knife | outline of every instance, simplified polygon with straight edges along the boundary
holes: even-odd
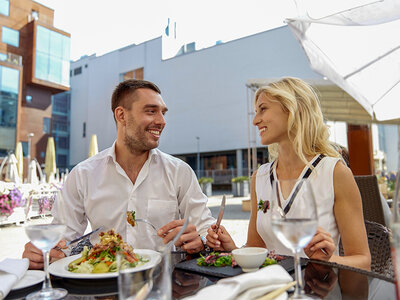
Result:
[[[224,212],[225,205],[226,203],[226,198],[224,194],[221,202],[221,204],[220,209],[217,220],[216,225],[216,229],[215,227],[214,232],[217,232],[220,226],[220,222],[221,223]]]
[[[96,232],[102,229],[102,226],[100,226],[100,227],[80,237],[66,243],[66,247],[67,247],[71,244],[79,241],[82,240]]]

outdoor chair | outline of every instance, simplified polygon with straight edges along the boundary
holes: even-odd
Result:
[[[355,180],[357,184],[361,195],[363,208],[363,214],[365,220],[371,221],[387,226],[385,222],[384,214],[382,206],[381,197],[379,190],[377,179],[375,175],[367,175],[365,176],[354,176]]]
[[[371,257],[371,271],[375,272],[390,278],[394,278],[394,268],[392,262],[390,243],[389,236],[390,234],[388,229],[384,226],[378,223],[370,221],[365,221],[365,225],[367,234],[368,241]],[[344,251],[340,240],[339,247],[339,254],[343,257]]]

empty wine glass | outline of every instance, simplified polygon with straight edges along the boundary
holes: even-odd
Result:
[[[304,179],[298,179],[294,180],[275,180],[273,183],[273,196],[271,200],[271,207],[272,229],[277,238],[288,248],[291,250],[294,256],[296,287],[291,299],[311,299],[304,292],[304,286],[301,274],[300,255],[303,248],[309,243],[316,232],[318,223],[316,205],[313,192],[308,181]]]
[[[28,225],[25,227],[25,231],[28,237],[34,246],[42,250],[44,263],[44,267],[45,277],[42,288],[40,291],[29,294],[25,299],[62,299],[68,294],[67,290],[59,288],[52,288],[49,276],[48,268],[49,262],[49,253],[52,248],[57,245],[64,233],[66,229],[66,225],[56,224],[40,224],[38,225]]]

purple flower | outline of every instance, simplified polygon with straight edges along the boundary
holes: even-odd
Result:
[[[55,196],[48,197],[46,196],[38,200],[39,208],[39,214],[44,214],[46,210],[47,211],[51,211],[55,198]]]
[[[26,200],[22,198],[22,194],[19,190],[18,188],[13,188],[8,195],[0,195],[0,215],[3,215],[8,217],[10,215],[14,212],[14,208],[24,206]]]

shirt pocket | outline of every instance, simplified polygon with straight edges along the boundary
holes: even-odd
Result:
[[[157,229],[161,228],[168,223],[178,218],[178,209],[176,201],[167,200],[149,199],[148,201],[148,205],[147,218],[150,222],[154,224]]]

